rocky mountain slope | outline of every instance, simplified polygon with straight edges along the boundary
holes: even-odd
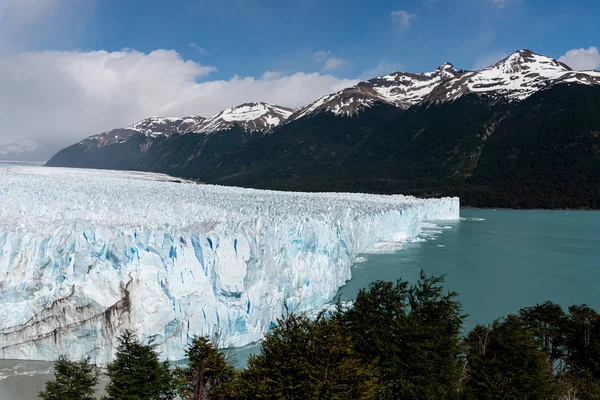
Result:
[[[247,103],[224,110],[212,117],[202,121],[188,128],[186,132],[203,133],[208,134],[238,128],[247,132],[259,132],[268,133],[285,121],[294,111],[293,109],[279,106],[275,106],[262,102],[257,103]]]
[[[497,99],[512,101],[523,100],[535,93],[561,83],[573,83],[587,85],[600,84],[600,71],[574,71],[565,64],[551,58],[536,54],[529,50],[521,50],[510,55],[494,65],[478,71],[466,72],[454,79],[444,81],[423,98],[423,102],[442,102],[453,101],[467,93],[476,93],[480,95],[487,95]]]
[[[219,184],[303,191],[349,191],[416,194],[423,196],[460,195],[464,205],[520,207],[600,207],[600,191],[597,178],[600,174],[600,71],[573,71],[567,65],[527,50],[522,50],[481,71],[457,70],[447,62],[432,72],[417,74],[399,72],[372,79],[324,97],[296,111],[262,103],[245,104],[222,112],[172,135],[158,138],[130,164],[114,163],[106,168],[124,168],[156,171]],[[77,151],[66,157],[57,155],[48,165],[98,167],[86,151]],[[144,144],[130,139],[121,143],[122,151],[131,152]],[[104,154],[114,146],[104,146]]]
[[[205,120],[205,118],[197,116],[187,116],[174,118],[160,117],[151,117],[140,121],[128,127],[116,129],[96,135],[91,136],[79,142],[60,151],[49,160],[47,165],[52,166],[83,167],[109,169],[136,169],[139,158],[153,146],[167,139],[177,133],[182,133],[192,126]]]
[[[423,101],[426,96],[439,85],[463,75],[464,71],[456,71],[451,63],[445,63],[434,71],[426,73],[416,74],[404,72],[398,72],[361,82],[354,86],[322,97],[316,101],[302,108],[290,118],[290,122],[306,116],[313,115],[323,112],[327,112],[340,116],[355,116],[365,109],[381,103],[395,106],[401,109],[406,109]]]

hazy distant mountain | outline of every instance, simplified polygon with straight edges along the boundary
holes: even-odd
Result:
[[[151,117],[124,128],[120,128],[89,137],[60,151],[51,158],[46,165],[53,166],[78,167],[109,169],[135,169],[140,158],[153,146],[167,139],[175,134],[184,132],[192,126],[204,120],[201,116],[186,116],[177,118],[157,117]]]
[[[29,161],[46,162],[58,151],[69,143],[63,139],[51,139],[40,137],[27,137],[25,138],[19,139],[4,145],[0,145],[0,161]]]

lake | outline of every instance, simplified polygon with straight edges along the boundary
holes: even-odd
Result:
[[[466,330],[478,323],[486,323],[506,314],[517,312],[520,308],[548,300],[567,306],[576,303],[585,303],[600,310],[600,293],[597,286],[600,281],[600,211],[539,211],[462,209],[460,221],[426,225],[422,237],[415,241],[404,244],[398,252],[398,243],[384,243],[370,254],[364,254],[353,268],[353,279],[338,291],[344,301],[352,299],[359,290],[375,280],[394,280],[401,278],[414,282],[422,269],[428,274],[446,275],[446,289],[458,292],[465,311],[469,316],[465,325]],[[32,400],[43,387],[52,363],[0,360],[0,400]],[[247,355],[256,351],[256,345],[237,351],[238,359],[241,364]]]

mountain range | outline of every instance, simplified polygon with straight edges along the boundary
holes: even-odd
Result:
[[[149,118],[128,127],[92,136],[57,153],[46,165],[59,166],[156,171],[210,183],[273,189],[310,191],[341,191],[414,194],[421,196],[459,195],[465,206],[532,208],[600,208],[600,71],[575,71],[559,61],[521,49],[492,66],[476,71],[456,70],[452,64],[445,63],[432,72],[418,74],[398,72],[361,82],[354,86],[322,97],[298,110],[262,103],[249,103],[224,110],[213,117]]]

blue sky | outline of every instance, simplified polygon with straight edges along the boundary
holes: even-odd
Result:
[[[218,67],[212,78],[228,78],[234,75],[247,76],[260,76],[266,71],[321,71],[324,67],[311,56],[320,51],[331,51],[331,55],[343,61],[335,70],[338,76],[350,78],[358,77],[382,64],[414,71],[428,71],[445,61],[451,61],[458,67],[468,69],[478,66],[484,61],[525,47],[557,58],[570,49],[593,46],[600,35],[600,2],[592,1],[569,2],[553,0],[503,0],[415,0],[411,1],[305,0],[279,1],[264,0],[180,1],[148,0],[98,0],[82,34],[75,41],[67,34],[53,45],[50,41],[42,44],[50,48],[71,48],[102,49],[111,51],[130,48],[146,52],[161,48],[177,50],[184,58]],[[394,11],[403,11],[410,17],[406,20],[391,18]],[[192,42],[205,51],[191,46]]]
[[[519,49],[525,48],[560,59],[577,69],[600,69],[599,30],[600,1],[519,0],[375,0],[369,1],[347,0],[144,0],[0,0],[0,114],[4,124],[0,131],[0,143],[24,136],[42,134],[78,138],[116,127],[125,126],[147,116],[196,114],[209,116],[224,108],[248,101],[265,101],[292,107],[302,106],[325,94],[354,84],[359,80],[399,70],[414,72],[429,71],[448,60],[458,68],[471,69],[486,66]]]

